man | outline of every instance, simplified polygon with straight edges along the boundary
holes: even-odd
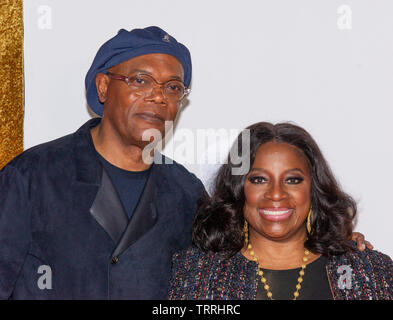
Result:
[[[142,136],[145,131],[151,129],[164,135],[166,121],[174,121],[191,80],[191,61],[188,49],[157,26],[144,29],[122,30],[100,48],[86,77],[86,94],[89,105],[101,118],[91,119],[75,133],[27,150],[8,164],[0,174],[0,298],[27,299],[166,299],[169,279],[172,253],[187,247],[191,241],[191,225],[197,200],[205,190],[202,183],[181,165],[163,160],[161,164],[146,162],[142,152],[150,141]]]

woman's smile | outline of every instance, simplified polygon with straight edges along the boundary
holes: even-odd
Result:
[[[271,221],[276,222],[280,222],[286,220],[290,218],[294,211],[294,209],[288,208],[262,208],[258,210],[262,218]]]

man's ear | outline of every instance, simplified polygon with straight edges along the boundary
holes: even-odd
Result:
[[[109,81],[109,77],[106,75],[102,73],[98,73],[96,76],[95,82],[96,84],[97,92],[99,100],[101,103],[105,103],[105,102],[107,98],[107,92]]]

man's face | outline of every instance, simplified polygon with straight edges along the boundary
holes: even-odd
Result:
[[[100,101],[104,103],[103,123],[110,126],[120,139],[124,145],[132,144],[142,147],[150,142],[142,140],[142,135],[145,130],[150,129],[156,129],[160,131],[163,138],[165,129],[165,121],[173,121],[175,118],[179,109],[180,101],[169,98],[163,93],[162,87],[156,86],[151,90],[140,90],[131,85],[129,85],[124,81],[111,78],[107,75],[99,74],[96,79],[97,89],[99,95]],[[170,55],[156,53],[141,56],[133,58],[113,67],[108,70],[112,73],[130,77],[143,74],[153,77],[157,82],[162,83],[172,80],[184,81],[184,72],[181,63],[174,57]]]

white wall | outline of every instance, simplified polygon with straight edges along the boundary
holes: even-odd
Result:
[[[393,210],[390,206],[393,190],[392,108],[393,60],[393,2],[389,0],[307,0],[253,0],[193,0],[111,0],[24,0],[26,97],[25,148],[71,133],[90,118],[84,94],[84,77],[99,47],[121,28],[129,29],[154,25],[162,27],[190,49],[193,60],[193,81],[189,104],[180,116],[177,129],[219,128],[240,129],[258,121],[292,121],[306,128],[316,139],[344,189],[359,202],[359,216],[357,229],[381,251],[393,257],[393,243],[390,232],[393,225]],[[185,162],[185,166],[205,180],[207,167]]]

